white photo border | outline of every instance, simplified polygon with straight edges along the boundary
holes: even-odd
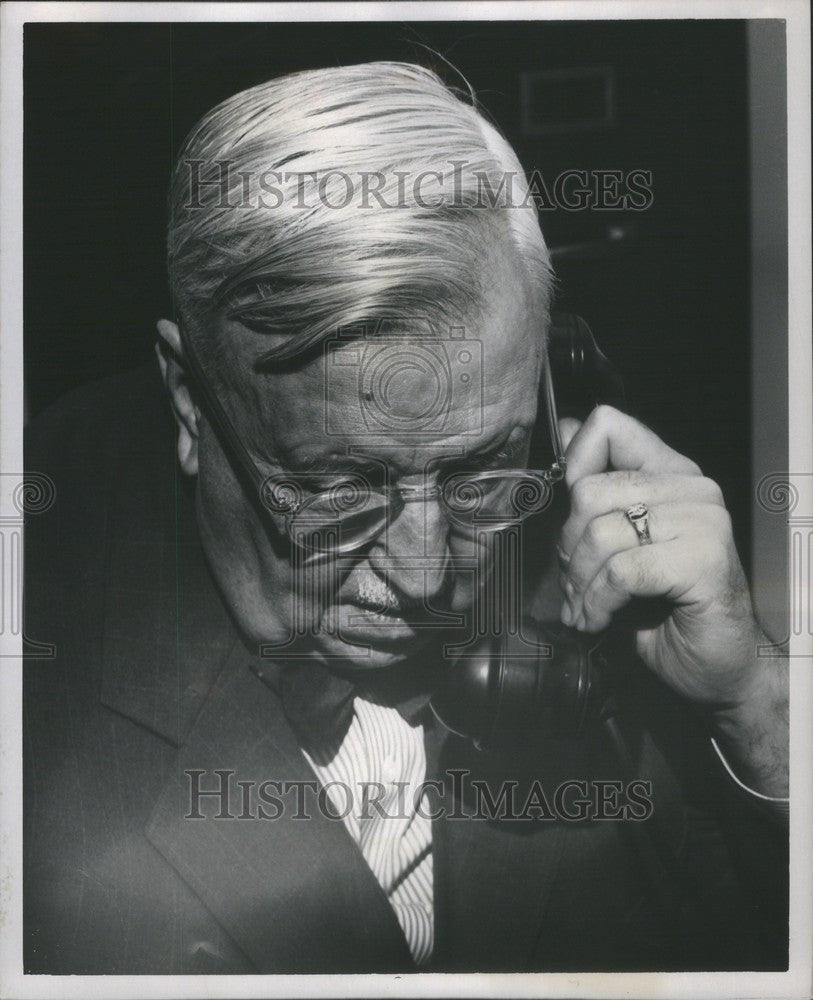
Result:
[[[94,21],[153,22],[495,20],[785,19],[787,23],[788,128],[789,404],[789,468],[792,474],[813,475],[813,387],[811,365],[810,17],[806,0],[603,0],[529,0],[522,2],[264,3],[5,3],[0,10],[0,119],[2,123],[0,332],[0,467],[7,472],[22,470],[23,384],[22,184],[23,25],[27,22]],[[725,997],[809,997],[811,993],[811,942],[813,938],[813,892],[810,845],[813,841],[813,787],[810,764],[813,759],[813,637],[804,635],[791,638],[791,834],[790,967],[786,973],[610,973],[315,976],[42,976],[22,974],[22,669],[20,637],[1,636],[7,657],[0,665],[0,996],[7,998],[140,998],[305,996],[310,997],[660,997],[664,998]],[[813,608],[810,579],[802,582],[802,606]],[[812,519],[813,510],[796,512]]]

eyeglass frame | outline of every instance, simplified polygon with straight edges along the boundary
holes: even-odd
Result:
[[[237,432],[223,405],[206,375],[183,320],[179,318],[177,325],[185,362],[212,425],[224,451],[231,462],[252,487],[253,494],[263,514],[278,531],[278,526],[271,518],[271,512],[263,500],[270,477],[262,473]],[[543,480],[549,486],[565,478],[567,464],[560,432],[549,358],[546,356],[542,374],[544,381],[546,412],[554,460],[549,468],[540,470],[526,469],[505,469],[483,470],[468,477],[472,482],[512,473],[518,473]],[[389,504],[392,498],[399,498],[402,503],[395,516],[399,515],[406,503],[439,498],[443,490],[436,486],[389,486],[376,488],[374,492],[387,498],[386,515],[378,531],[358,544],[337,550],[342,552],[353,551],[366,545],[381,533],[391,519]],[[331,487],[280,513],[285,517],[286,533],[293,544],[298,544],[291,529],[291,518],[297,514],[311,501],[337,487]]]

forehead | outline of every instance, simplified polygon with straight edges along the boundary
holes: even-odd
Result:
[[[260,457],[276,458],[286,467],[306,466],[318,469],[319,463],[355,453],[375,457],[406,470],[421,467],[443,453],[464,454],[500,443],[516,427],[530,427],[534,419],[543,334],[528,283],[515,251],[491,247],[483,276],[485,292],[481,309],[443,327],[420,316],[383,327],[378,335],[354,339],[337,337],[326,343],[324,352],[297,370],[270,374],[246,373],[248,402],[260,419],[254,421],[258,439],[255,445]],[[263,343],[245,344],[247,354],[261,355]]]

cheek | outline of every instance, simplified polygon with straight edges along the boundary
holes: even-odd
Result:
[[[197,487],[199,511],[209,523],[218,525],[218,530],[233,536],[250,536],[267,546],[272,543],[278,549],[284,536],[284,523],[281,519],[278,525],[268,519],[275,516],[261,511],[248,491],[251,487],[238,477],[220,446],[219,441],[206,424],[201,430],[198,452],[199,469]]]
[[[211,433],[202,432],[199,447],[199,470],[197,482],[197,511],[201,535],[215,575],[228,590],[233,606],[242,600],[243,593],[247,605],[258,600],[277,600],[290,589],[291,569],[284,538],[271,530],[249,499]]]
[[[450,563],[450,571],[453,575],[452,610],[461,611],[471,607],[477,598],[482,595],[494,576],[495,568],[499,566],[502,548],[496,535],[483,535],[478,539],[468,539],[452,536],[449,543]]]
[[[247,500],[212,431],[205,425],[201,430],[198,449],[198,464],[197,495],[199,516],[210,526],[217,526],[218,532],[240,528],[245,529],[248,521]]]

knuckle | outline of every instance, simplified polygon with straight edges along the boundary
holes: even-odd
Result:
[[[585,479],[580,479],[574,483],[570,491],[569,500],[570,502],[571,516],[579,517],[587,505],[587,497],[588,489]]]
[[[592,552],[601,547],[602,538],[603,534],[600,519],[593,519],[586,526],[583,536],[583,541],[588,550]]]
[[[728,549],[733,545],[730,516],[725,508],[705,504],[696,506],[692,511],[694,530],[687,536],[686,541],[690,546],[697,566],[713,567],[728,559]]]
[[[566,566],[562,566],[563,579],[574,585],[577,584],[581,575],[580,566],[580,546],[576,545]]]
[[[682,456],[686,475],[694,477],[703,477],[702,469],[700,467],[696,462],[686,456]]]
[[[720,506],[724,506],[724,500],[722,491],[717,482],[707,477],[702,477],[702,487],[705,494],[710,502]]]
[[[721,538],[716,538],[707,542],[704,549],[707,571],[718,571],[729,564],[730,560],[730,552],[729,547]]]
[[[622,589],[626,585],[628,577],[628,568],[627,563],[622,554],[616,554],[607,561],[605,575],[608,585],[613,589]]]
[[[578,540],[571,520],[568,520],[561,530],[558,542],[560,564],[567,570],[571,566],[576,545]]]
[[[657,485],[657,481],[658,477],[644,471],[635,469],[620,470],[611,474],[618,484],[629,489],[635,489],[643,491],[648,490],[654,485]]]
[[[600,428],[606,428],[612,425],[618,419],[619,411],[607,404],[600,404],[595,407],[590,416],[590,418],[595,425]]]
[[[592,588],[585,593],[582,604],[584,613],[589,617],[594,617],[599,610],[600,601],[599,598],[599,590]]]
[[[596,476],[585,476],[577,481],[573,486],[570,492],[570,498],[571,508],[579,514],[582,514],[590,509],[594,502],[596,491]]]
[[[733,545],[728,524],[724,530],[719,530],[714,532],[713,536],[708,543],[708,550],[711,558],[718,564],[726,563],[730,560],[730,556],[733,549]]]
[[[710,522],[715,529],[716,533],[726,537],[732,533],[732,522],[730,514],[726,507],[721,505],[715,505],[711,507],[709,514]]]

